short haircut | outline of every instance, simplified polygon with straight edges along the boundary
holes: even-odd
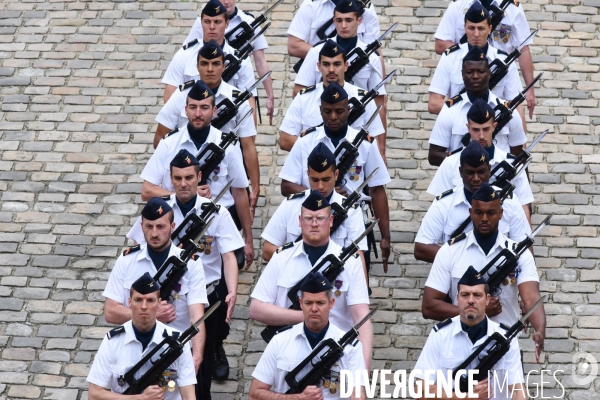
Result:
[[[221,58],[223,63],[225,63],[225,54],[221,55],[223,56],[216,57],[213,59],[211,60],[218,59],[219,57]],[[197,57],[197,64],[201,63],[200,62],[200,58],[201,56],[200,52],[198,52]],[[209,59],[208,61],[210,61]]]
[[[225,22],[229,21],[229,14],[228,16],[227,12],[225,12],[217,16],[223,16],[225,20]],[[201,19],[207,14],[201,13],[201,16],[200,14]],[[212,18],[214,18],[215,17],[210,17]],[[211,16],[207,16],[209,17]]]
[[[343,59],[343,62],[346,63],[347,61],[347,57],[346,52],[342,52],[341,54]],[[319,54],[318,62],[320,63],[321,61],[322,56],[323,55]]]
[[[328,300],[332,300],[331,299],[333,296],[333,291],[331,288],[330,290],[326,290],[324,293],[326,294]],[[300,291],[300,298],[303,298],[304,296],[304,292],[302,291]]]
[[[492,23],[491,16],[489,16],[486,20],[488,24],[488,26],[493,24]],[[468,21],[466,16],[465,14],[464,21],[465,26],[467,22],[471,22],[472,21]],[[474,23],[473,21],[472,23]]]
[[[197,175],[200,171],[200,166],[198,165],[193,165],[194,169]],[[173,171],[174,166],[170,165],[170,174],[172,177]]]
[[[338,11],[334,10],[334,20],[336,17],[336,13],[343,15],[346,14],[353,14],[356,16],[356,20],[357,19],[361,17],[361,12],[359,11],[354,11],[347,13],[342,13]]]
[[[211,97],[211,103],[212,107],[215,107],[216,103],[216,97],[214,93]],[[187,96],[186,99],[186,107],[189,103],[189,96]]]
[[[484,287],[484,292],[486,295],[490,293],[489,290],[489,286],[487,283],[483,285]],[[460,288],[461,284],[457,284],[457,294],[460,293]]]
[[[132,298],[133,296],[133,292],[135,291],[132,286],[130,289],[130,296],[128,297]],[[160,299],[160,290],[156,290],[155,292],[152,292],[157,294],[157,298]]]

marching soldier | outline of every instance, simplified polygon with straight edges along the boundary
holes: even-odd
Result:
[[[250,315],[252,319],[270,325],[278,326],[296,324],[303,321],[304,317],[301,311],[287,309],[292,304],[287,294],[293,286],[304,279],[311,270],[325,257],[330,254],[339,256],[343,248],[330,239],[329,230],[332,223],[331,207],[327,200],[318,191],[313,191],[302,204],[301,214],[298,218],[302,229],[302,240],[295,243],[289,243],[281,247],[273,256],[263,271],[251,296]],[[348,330],[368,313],[369,297],[360,259],[351,257],[344,265],[344,269],[331,284],[335,287],[335,303],[332,310],[331,321],[342,330]],[[370,320],[360,328],[359,340],[362,344],[367,369],[371,359],[373,333]]]
[[[474,45],[463,59],[462,66],[462,75],[466,90],[464,94],[455,96],[446,102],[434,124],[429,141],[430,145],[428,158],[431,165],[439,166],[448,155],[460,147],[461,140],[465,133],[465,126],[467,122],[466,114],[476,98],[480,98],[494,108],[498,102],[503,103],[505,101],[497,97],[489,90],[489,84],[490,72],[488,60],[481,48]],[[513,117],[501,131],[495,137],[497,147],[508,153],[519,155],[523,150],[523,145],[528,142],[518,113],[513,113]]]
[[[460,314],[457,305],[457,283],[469,265],[473,265],[479,271],[504,249],[515,247],[516,242],[503,234],[499,229],[500,220],[503,216],[503,207],[495,189],[486,182],[473,194],[470,212],[474,230],[444,244],[437,254],[425,285],[422,308],[424,318],[442,321]],[[486,313],[493,321],[510,326],[518,321],[520,313],[519,296],[524,304],[524,309],[529,310],[540,299],[539,286],[539,278],[533,256],[530,251],[525,251],[519,259],[517,267],[503,283],[498,297],[492,297],[486,308]],[[529,318],[535,332],[532,337],[536,345],[536,358],[538,362],[544,343],[546,324],[544,308],[539,306]],[[454,304],[449,304],[445,300],[448,293]]]
[[[284,398],[294,396],[285,394],[289,388],[285,380],[287,374],[302,360],[309,356],[313,349],[323,340],[332,339],[338,342],[346,332],[330,321],[330,316],[336,300],[333,294],[333,288],[329,281],[318,272],[311,272],[303,281],[300,290],[300,303],[302,310],[302,321],[277,334],[267,346],[252,374],[253,378],[249,394],[249,400],[272,400],[275,392]],[[361,343],[357,340],[345,348],[342,357],[324,377],[323,386],[309,386],[302,392],[303,398],[319,399],[340,399],[340,370],[359,371],[366,370]],[[366,398],[363,386],[360,398]],[[301,371],[300,374],[308,372],[308,366],[305,371]],[[359,399],[353,395],[351,399]]]
[[[476,141],[471,141],[467,147],[460,153],[460,175],[463,181],[460,185],[437,196],[425,215],[415,238],[414,256],[418,260],[433,262],[440,248],[439,242],[444,243],[452,239],[454,233],[469,216],[473,194],[490,180],[490,157],[486,150]],[[520,201],[514,193],[503,201],[503,215],[499,226],[500,232],[515,241],[521,241],[531,234],[531,229]],[[472,229],[470,222],[462,232],[467,232]]]
[[[156,319],[161,307],[159,294],[160,286],[147,272],[138,279],[132,283],[129,293],[130,320],[118,327],[111,330],[104,338],[96,355],[87,378],[89,384],[88,395],[90,400],[116,399],[125,398],[122,394],[129,388],[128,384],[123,380],[123,376],[147,354],[163,341],[164,337],[180,333]],[[194,389],[196,382],[191,351],[187,343],[181,356],[170,365],[157,385],[149,386],[138,398],[154,400],[195,400]],[[149,362],[135,376],[136,380],[150,368]],[[175,389],[166,392],[167,387]],[[111,392],[107,392],[105,388],[110,388]]]

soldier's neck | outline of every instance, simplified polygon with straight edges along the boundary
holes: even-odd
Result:
[[[469,99],[472,104],[474,103],[477,98],[479,98],[486,102],[486,103],[489,102],[489,94],[490,92],[488,87],[486,87],[485,90],[479,91],[481,92],[476,92],[467,90],[466,92]]]
[[[222,82],[222,79],[219,80],[219,81],[214,84],[210,85],[207,85],[216,96],[216,94]]]
[[[472,343],[476,343],[476,342],[487,334],[487,319],[484,313],[481,317],[476,320],[471,320],[464,318],[461,314],[461,324],[462,330],[467,333]]]
[[[489,235],[483,235],[478,232],[474,229],[473,232],[476,240],[478,244],[484,252],[487,255],[493,247],[497,239],[498,235],[497,226],[495,231]]]
[[[347,37],[345,38],[338,35],[336,38],[336,42],[346,50],[346,52],[347,52],[355,48],[357,44],[358,38],[356,32],[351,37]]]

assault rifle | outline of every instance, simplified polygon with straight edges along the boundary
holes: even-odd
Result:
[[[256,29],[265,22],[267,21],[267,15],[271,13],[275,8],[283,2],[283,0],[278,0],[274,5],[269,8],[263,13],[257,17],[249,24],[247,22],[243,21],[226,34],[225,33],[225,38],[232,48],[238,49],[247,42],[251,42]]]
[[[226,65],[222,75],[222,79],[226,82],[229,82],[238,71],[241,67],[242,63],[250,54],[254,49],[252,42],[259,36],[264,33],[265,30],[270,27],[271,23],[270,21],[257,33],[248,41],[241,47],[232,54],[227,54],[225,57],[225,61]]]
[[[376,97],[379,95],[378,90],[384,85],[392,79],[395,74],[396,74],[397,70],[394,70],[379,83],[375,87],[370,90],[363,96],[361,100],[353,97],[349,99],[349,105],[352,105],[348,118],[348,124],[351,125],[359,119],[366,110],[366,105]]]
[[[505,16],[505,11],[510,4],[514,4],[517,8],[519,5],[519,0],[503,0],[499,7],[492,3],[488,10],[490,12],[491,24],[492,28],[491,30],[492,34],[497,27]],[[462,44],[467,42],[466,32],[460,40],[461,45]]]
[[[348,67],[347,71],[345,73],[345,81],[351,82],[354,76],[364,67],[369,64],[369,56],[382,46],[382,42],[396,27],[399,23],[395,23],[378,38],[367,46],[364,50],[360,47],[356,47],[347,53]]]

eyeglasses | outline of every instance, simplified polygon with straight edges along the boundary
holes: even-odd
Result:
[[[329,216],[323,216],[313,217],[303,216],[302,219],[305,223],[309,223],[311,224],[315,222],[315,221],[319,224],[321,224],[328,220],[329,218]]]

